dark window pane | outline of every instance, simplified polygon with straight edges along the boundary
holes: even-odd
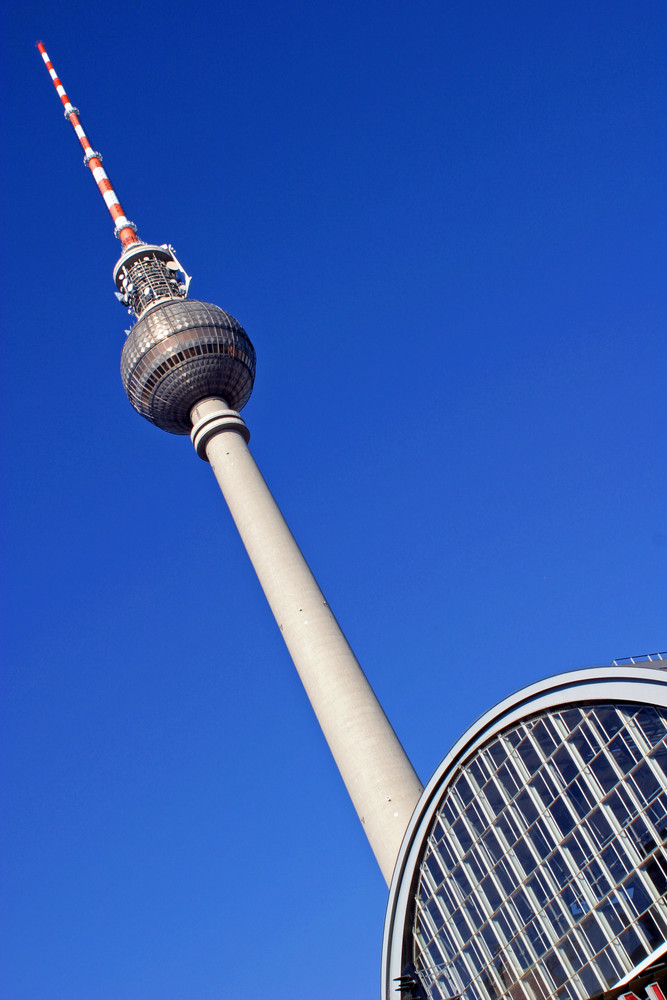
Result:
[[[488,779],[489,775],[483,765],[483,757],[478,757],[469,764],[467,765],[466,769],[470,774],[474,780],[478,788],[482,788]]]
[[[493,956],[499,953],[501,949],[501,944],[497,936],[495,929],[491,923],[487,923],[483,928],[481,932],[481,936],[485,943],[491,955]]]
[[[588,859],[582,847],[576,831],[563,841],[561,850],[571,857],[574,863],[575,868],[580,870],[586,863]]]
[[[514,931],[505,914],[501,908],[495,914],[491,921],[493,924],[500,939],[509,942],[514,935]]]
[[[471,941],[462,951],[462,955],[467,959],[467,963],[472,969],[475,974],[478,974],[481,970],[482,966],[476,953],[474,946],[474,941]]]
[[[496,862],[500,860],[504,853],[496,835],[492,829],[488,829],[482,839],[482,842],[491,857]]]
[[[667,918],[664,914],[664,907],[655,907],[651,910],[650,914],[657,924],[661,932],[663,941],[667,941]],[[645,916],[639,917],[639,923],[643,922]]]
[[[636,919],[629,901],[623,890],[621,889],[612,893],[610,898],[619,921],[623,927],[629,926]]]
[[[478,882],[482,880],[485,874],[485,872],[478,860],[475,852],[470,852],[466,857],[463,863],[465,866],[471,881]]]
[[[548,862],[548,866],[557,884],[560,886],[566,883],[572,876],[561,850],[557,849],[550,856]]]
[[[470,892],[472,888],[466,873],[462,866],[458,865],[452,870],[451,877],[460,890],[462,898],[465,898]]]
[[[505,764],[498,769],[497,778],[505,790],[508,798],[511,799],[516,795],[519,789],[515,776],[509,766]]]
[[[575,825],[575,821],[571,814],[562,800],[557,800],[552,803],[549,810],[552,816],[563,836],[566,836],[572,830]]]
[[[445,871],[451,870],[456,865],[457,861],[456,857],[447,839],[443,839],[438,845],[438,852],[442,858],[441,864]]]
[[[633,757],[624,737],[628,734],[624,733],[616,736],[609,745],[609,750],[616,764],[624,775],[628,773],[635,764],[638,758]]]
[[[528,970],[533,963],[533,960],[527,947],[518,936],[512,943],[512,950],[518,965],[522,971]]]
[[[650,754],[649,757],[658,765],[662,772],[663,776],[663,781],[667,776],[667,748],[664,743],[660,743]]]
[[[470,937],[472,932],[460,910],[457,910],[453,916],[453,922],[460,936],[462,942],[465,944]]]
[[[587,721],[580,728],[570,739],[572,743],[576,746],[585,762],[588,763],[602,747],[596,731]]]
[[[541,760],[535,748],[530,739],[527,737],[517,746],[517,751],[528,771],[531,774],[535,773],[541,765]]]
[[[602,788],[605,794],[612,790],[619,780],[619,779],[604,750],[591,761],[590,766],[591,770]]]
[[[538,857],[543,860],[547,857],[551,849],[551,837],[548,841],[541,824],[539,820],[526,834],[526,838],[532,845]]]
[[[558,744],[557,737],[550,722],[547,724],[547,720],[541,719],[535,726],[532,732],[533,737],[541,749],[545,757],[549,757]]]
[[[602,984],[595,971],[589,964],[579,971],[579,977],[586,993],[588,997],[592,997],[599,996],[606,986],[606,982]]]
[[[434,939],[428,946],[427,950],[436,965],[442,964],[443,958],[437,943]]]
[[[539,918],[535,918],[526,928],[526,934],[538,958],[540,958],[546,951],[548,947],[548,939],[543,929]]]
[[[645,802],[649,802],[659,793],[660,787],[647,762],[646,761],[641,764],[632,772],[631,776],[641,795]]]
[[[657,845],[652,833],[648,828],[642,817],[638,816],[628,827],[627,830],[630,840],[635,846],[641,856],[649,856]]]
[[[479,930],[486,918],[481,913],[479,907],[471,895],[463,905],[462,909],[470,925],[477,931]]]
[[[568,800],[573,807],[579,819],[583,819],[591,809],[593,802],[593,798],[582,778],[579,778],[570,785],[565,794]]]
[[[556,899],[545,907],[545,915],[551,924],[556,938],[562,937],[566,932],[570,926],[570,922],[565,915]]]
[[[605,799],[605,803],[620,826],[624,826],[628,821],[634,812],[629,801],[627,794],[622,786],[620,786]]]
[[[451,825],[455,822],[459,815],[459,811],[453,808],[452,800],[447,798],[441,807],[441,814],[447,824]]]
[[[573,881],[563,889],[560,895],[564,904],[574,919],[578,920],[590,910],[590,907],[582,892],[581,886],[575,881]]]
[[[589,866],[585,869],[584,873],[586,880],[590,886],[597,900],[601,900],[611,890],[611,886],[602,868],[596,861],[592,861]]]
[[[495,867],[494,872],[504,891],[508,896],[516,887],[519,879],[505,859]]]
[[[446,824],[443,823],[441,819],[438,819],[433,828],[433,840],[438,841],[446,834],[447,830]]]
[[[638,874],[634,875],[624,883],[621,890],[629,900],[634,911],[639,914],[643,913],[651,904],[651,899]]]
[[[545,959],[545,964],[556,986],[562,986],[569,977],[565,971],[562,964],[556,955],[552,953]]]
[[[444,878],[444,874],[437,858],[434,854],[430,854],[426,860],[426,866],[431,874],[436,885],[440,884]]]
[[[466,816],[470,825],[478,838],[488,826],[488,822],[476,802],[472,802],[466,809]]]
[[[484,789],[484,793],[495,815],[501,812],[505,805],[505,801],[500,791],[500,789],[494,779],[490,779],[487,783]]]
[[[614,881],[617,882],[621,880],[627,872],[630,863],[624,854],[619,854],[614,844],[611,844],[601,852],[601,858],[608,869]]]
[[[599,807],[591,813],[586,822],[587,825],[593,834],[600,847],[604,847],[613,837],[613,832],[601,809]]]
[[[565,709],[559,713],[561,719],[569,731],[574,730],[582,719],[582,711],[578,708]]]
[[[667,795],[663,793],[646,809],[646,814],[657,830],[659,841],[667,843]]]
[[[455,789],[464,805],[469,805],[474,796],[474,792],[469,783],[465,775],[462,775],[455,784]]]
[[[486,748],[486,753],[493,763],[495,771],[506,759],[506,750],[503,744],[502,740],[496,740]]]
[[[618,935],[627,924],[627,920],[623,920],[619,911],[619,905],[616,898],[613,894],[595,908],[595,912],[603,917],[606,921],[614,935]]]
[[[542,908],[549,898],[550,896],[542,882],[539,878],[538,874],[534,874],[532,878],[527,881],[526,886],[534,895],[537,901],[539,908]]]
[[[459,818],[453,826],[453,831],[461,847],[463,853],[466,853],[472,844],[472,839],[463,820]]]
[[[518,728],[505,734],[505,738],[511,746],[514,751],[525,735],[525,731],[523,726],[519,726]]]
[[[553,799],[557,796],[558,790],[550,775],[544,769],[532,779],[530,784],[536,791],[544,806],[548,806]]]
[[[577,840],[583,854],[588,862],[596,852],[596,848],[592,841],[592,839],[584,834],[583,830],[579,829],[574,831],[573,835]]]
[[[642,867],[659,895],[662,896],[667,892],[667,875],[656,859],[649,859]]]
[[[626,929],[619,937],[619,941],[625,949],[631,960],[637,962],[646,957],[647,953],[646,949],[640,940],[633,926]]]
[[[482,882],[480,888],[487,900],[491,911],[495,911],[501,904],[502,900],[494,881],[491,876],[487,876]]]
[[[437,904],[436,900],[433,897],[427,904],[427,909],[430,916],[437,931],[444,925],[445,918]]]
[[[581,921],[580,927],[591,947],[594,954],[601,950],[607,942],[607,936],[605,932],[602,928],[595,914],[591,913]]]
[[[639,918],[638,922],[646,935],[649,942],[649,946],[652,951],[665,941],[664,933],[658,926],[651,912],[648,911]]]
[[[624,727],[624,721],[620,718],[618,713],[615,708],[602,706],[595,709],[594,714],[597,722],[600,727],[607,736],[607,740],[612,738]]]
[[[532,853],[525,842],[521,840],[515,845],[514,851],[526,875],[530,875],[537,866],[537,862]]]
[[[623,970],[612,951],[613,946],[610,946],[596,958],[596,962],[607,986],[613,986],[622,975]]]
[[[531,825],[536,820],[538,815],[538,811],[528,790],[526,789],[520,792],[515,801],[516,806],[525,820],[527,825]]]
[[[459,905],[458,891],[454,892],[454,883],[450,884],[445,882],[436,890],[436,894],[440,900],[442,906],[450,915]]]
[[[591,747],[590,743],[586,738],[584,731],[579,729],[574,733],[568,737],[567,744],[576,750],[586,765],[592,758],[596,751]]]
[[[635,718],[636,723],[640,726],[645,737],[652,747],[661,740],[666,734],[666,727],[665,720],[661,718],[657,710],[652,707],[647,706],[642,708],[636,713]]]
[[[516,823],[510,815],[508,810],[504,810],[506,811],[496,820],[495,825],[497,832],[501,832],[508,849],[512,846],[522,834]]]
[[[524,893],[523,889],[521,889],[516,892],[512,898],[512,900],[524,924],[526,924],[535,916],[534,909]]]
[[[557,946],[558,953],[565,956],[576,973],[587,960],[587,949],[582,938],[574,930],[569,933]],[[578,993],[574,994],[578,997]]]
[[[494,1000],[500,996],[500,992],[496,987],[488,971],[483,973],[480,980],[489,997],[490,997]]]
[[[579,773],[579,767],[573,759],[567,746],[563,745],[553,754],[553,761],[557,766],[565,785],[569,784]]]

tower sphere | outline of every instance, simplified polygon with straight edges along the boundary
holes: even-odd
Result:
[[[190,411],[195,404],[208,397],[223,398],[231,409],[240,410],[248,400],[253,388],[256,360],[255,351],[246,333],[237,320],[216,305],[189,299],[171,299],[157,303],[145,312],[130,331],[121,353],[121,374],[124,387],[132,406],[144,417],[162,429],[177,434],[189,434],[191,429]]]

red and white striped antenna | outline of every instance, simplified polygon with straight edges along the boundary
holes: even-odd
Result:
[[[101,154],[93,149],[79,119],[79,110],[73,106],[55,70],[42,42],[35,43],[42,57],[59,96],[65,109],[65,115],[74,129],[84,151],[84,163],[90,170],[101,194],[115,223],[114,235],[118,237],[124,249],[142,242],[138,237],[136,225],[128,220],[111,183],[103,168]]]

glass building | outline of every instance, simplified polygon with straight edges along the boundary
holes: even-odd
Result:
[[[518,692],[478,720],[456,744],[424,791],[408,829],[394,873],[386,919],[383,955],[383,999],[488,1000],[509,996],[514,1000],[590,1000],[667,960],[667,671],[657,662],[580,671],[555,677]]]

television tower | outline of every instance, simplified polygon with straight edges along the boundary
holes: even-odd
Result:
[[[85,154],[84,163],[90,170],[111,215],[123,250],[113,272],[118,298],[136,318],[121,352],[121,379],[132,406],[145,418],[171,434],[189,434],[199,457],[209,461],[382,872],[389,884],[405,830],[423,788],[291,533],[248,448],[249,432],[239,412],[249,399],[255,376],[255,351],[243,327],[217,305],[187,299],[189,280],[170,245],[145,244],[127,218],[102,165],[102,155],[93,149],[41,41],[38,48]]]

